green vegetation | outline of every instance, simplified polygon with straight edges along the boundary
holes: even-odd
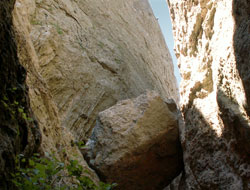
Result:
[[[85,143],[82,141],[75,141],[73,142],[72,140],[71,144],[72,146],[76,145],[79,149],[81,149],[85,147]]]
[[[52,27],[53,25],[57,31],[58,34],[62,35],[63,34],[63,30],[62,29],[58,24],[55,24],[51,23]]]
[[[78,162],[77,160],[70,160],[68,165],[63,163],[58,160],[53,156],[48,155],[45,157],[41,157],[36,153],[32,158],[26,159],[23,155],[19,155],[16,160],[16,164],[17,166],[16,171],[13,175],[12,173],[13,179],[12,181],[18,190],[112,190],[117,184],[108,185],[110,184],[101,183],[97,186],[88,176],[88,171],[83,168]]]
[[[0,101],[3,105],[9,112],[11,114],[11,118],[14,119],[16,116],[16,114],[21,114],[22,118],[25,120],[30,122],[34,120],[33,119],[28,117],[27,118],[27,113],[25,113],[24,108],[25,107],[21,106],[21,103],[15,100],[11,103],[9,99],[5,96],[3,96],[3,97]],[[17,89],[15,88],[14,87],[12,91],[14,91]]]

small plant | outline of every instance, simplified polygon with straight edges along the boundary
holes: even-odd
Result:
[[[24,120],[29,121],[33,121],[33,119],[28,117],[27,116],[27,112],[26,114],[24,108],[21,104],[21,103],[15,100],[10,101],[6,96],[2,96],[4,97],[0,98],[0,103],[4,106],[6,110],[8,110],[11,115],[11,119],[12,118],[14,119],[16,116],[16,114],[20,114]],[[10,92],[14,92],[17,88],[14,88],[10,90],[12,91]]]
[[[117,185],[113,184],[111,185],[109,184],[101,183],[97,186],[88,176],[87,178],[88,171],[84,170],[82,166],[78,162],[77,160],[70,160],[69,164],[66,165],[58,160],[53,156],[48,155],[47,157],[41,157],[37,154],[30,159],[26,159],[23,155],[19,155],[16,160],[16,164],[17,166],[16,171],[13,175],[13,179],[12,181],[18,190],[111,190]]]
[[[86,147],[84,142],[82,141],[72,141],[71,143],[71,147],[72,146],[76,145],[79,149],[82,149]]]
[[[51,23],[52,27],[53,25],[57,31],[58,34],[62,35],[63,34],[63,30],[62,29],[58,24],[55,24]]]

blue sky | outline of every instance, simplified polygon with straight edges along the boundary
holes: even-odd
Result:
[[[179,84],[181,79],[178,68],[177,64],[177,60],[173,49],[174,47],[174,42],[172,32],[172,27],[169,13],[168,6],[166,0],[149,0],[150,3],[156,18],[158,18],[158,23],[159,21],[160,26],[166,42],[170,52],[172,56],[173,62],[174,63],[175,75],[177,79],[178,84]]]

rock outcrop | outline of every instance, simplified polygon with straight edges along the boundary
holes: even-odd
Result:
[[[19,13],[15,19],[20,21],[20,25],[16,26],[17,30],[24,26],[27,28],[27,34],[32,51],[32,59],[36,58],[36,69],[39,76],[47,86],[47,90],[51,95],[50,99],[53,101],[58,111],[59,120],[63,127],[70,129],[78,140],[86,140],[95,124],[97,114],[113,105],[119,100],[138,96],[146,91],[146,89],[155,90],[164,98],[171,98],[178,102],[178,91],[175,77],[174,77],[172,61],[157,22],[147,1],[148,0],[114,0],[110,1],[90,0],[78,0],[74,1],[66,0],[16,0],[16,6]],[[30,84],[31,88],[36,87],[36,81],[31,79]],[[20,51],[27,51],[22,49],[22,42],[20,45]],[[29,71],[33,66],[27,65]]]
[[[7,1],[0,1],[0,53],[0,190],[7,190],[12,189],[11,178],[11,173],[13,173],[15,168],[15,161],[17,154],[23,154],[26,158],[38,150],[40,144],[41,136],[37,123],[34,118],[30,108],[29,99],[27,91],[27,86],[25,83],[26,75],[26,71],[20,64],[17,55],[17,48],[13,29],[12,16],[11,14],[14,7],[14,0]]]
[[[134,99],[122,100],[112,107],[104,111],[99,113],[97,122],[86,148],[85,157],[90,165],[94,168],[102,179],[111,183],[114,182],[118,183],[118,189],[143,190],[162,189],[183,170],[182,156],[182,152],[179,140],[178,131],[178,111],[176,105],[173,101],[164,102],[158,94],[154,92],[148,92]]]
[[[185,173],[179,188],[182,189],[225,189],[229,190],[237,189],[241,190],[250,188],[250,121],[249,117],[250,97],[250,56],[249,52],[250,48],[250,2],[247,0],[222,0],[218,1],[200,0],[189,1],[168,0],[173,24],[176,54],[178,58],[178,65],[183,79],[181,83],[181,110],[184,117],[185,126],[180,126],[181,140],[184,152]]]

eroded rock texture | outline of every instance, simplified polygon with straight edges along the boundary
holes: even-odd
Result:
[[[77,139],[84,140],[86,139],[95,123],[96,116],[100,111],[104,110],[113,105],[119,100],[137,96],[146,91],[146,89],[156,90],[164,98],[168,97],[178,101],[178,95],[176,81],[173,72],[173,68],[171,58],[163,38],[159,27],[150,7],[147,0],[109,0],[105,1],[95,0],[77,0],[73,1],[69,0],[18,0],[15,5],[20,12],[19,19],[25,15],[30,23],[27,30],[28,33],[31,38],[29,42],[33,49],[34,56],[36,56],[37,71],[43,79],[46,84],[60,116],[59,119],[63,127],[71,129]]]
[[[40,151],[41,153],[46,152],[53,154],[60,160],[67,163],[70,159],[77,160],[85,169],[89,171],[89,175],[94,181],[98,181],[98,178],[94,172],[89,168],[77,146],[75,144],[75,139],[69,130],[70,129],[65,128],[62,126],[57,106],[46,81],[43,77],[40,72],[41,68],[39,64],[39,58],[33,44],[31,36],[30,31],[32,27],[30,23],[30,11],[34,9],[34,1],[24,0],[21,3],[17,1],[13,13],[13,22],[15,30],[15,35],[17,42],[18,57],[20,62],[27,70],[27,77],[26,81],[29,88],[28,94],[30,98],[30,105],[40,127],[42,136],[42,141]]]
[[[168,0],[172,19],[175,41],[176,54],[178,58],[178,62],[183,80],[181,84],[181,107],[185,122],[185,126],[181,127],[181,140],[184,152],[185,174],[180,189],[240,189],[250,189],[250,134],[249,105],[250,91],[249,87],[250,67],[250,2],[247,0],[215,0],[211,1],[207,0],[190,0],[186,1]]]
[[[178,113],[176,105],[173,101],[164,102],[158,94],[154,92],[148,92],[134,99],[122,100],[112,107],[104,111],[99,113],[97,123],[87,144],[87,149],[85,153],[85,157],[89,163],[105,181],[118,183],[118,189],[142,190],[163,189],[175,177],[183,170],[182,155],[178,132]]]
[[[17,55],[17,50],[15,38],[13,30],[12,17],[11,13],[14,7],[14,0],[7,1],[0,1],[0,78],[0,190],[9,190],[13,188],[10,182],[11,173],[14,172],[16,155],[21,153],[25,156],[29,156],[39,148],[41,138],[38,126],[34,119],[30,109],[29,100],[27,93],[27,87],[25,83],[26,73],[25,69],[20,64]]]

